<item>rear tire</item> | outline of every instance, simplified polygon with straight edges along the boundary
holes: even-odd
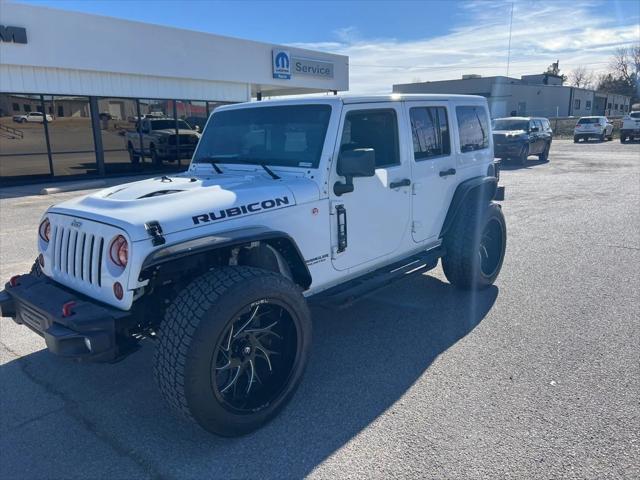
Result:
[[[279,274],[251,267],[222,267],[209,272],[194,280],[182,290],[169,307],[159,330],[154,372],[160,391],[167,402],[185,417],[195,421],[204,429],[223,436],[239,436],[255,430],[273,418],[289,401],[298,385],[306,366],[311,344],[311,320],[306,301],[295,284]]]
[[[550,143],[546,143],[544,148],[541,154],[538,155],[539,161],[544,162],[548,162],[548,158],[550,149]]]
[[[442,259],[442,264],[445,275],[449,282],[457,288],[469,290],[486,288],[494,283],[500,272],[505,254],[507,237],[505,220],[499,205],[491,202],[482,211],[478,211],[475,205],[468,205],[456,220],[451,230],[445,238],[446,254]]]
[[[574,136],[573,141],[574,143],[578,143],[579,139],[579,137],[578,136]]]

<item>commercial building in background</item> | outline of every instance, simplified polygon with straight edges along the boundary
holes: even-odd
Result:
[[[524,75],[520,79],[502,76],[483,77],[479,75],[463,75],[462,79],[392,85],[395,93],[447,93],[480,95],[487,98],[493,118],[509,116],[531,116],[556,117],[602,115],[613,116],[623,115],[630,111],[630,97],[563,85],[561,77],[548,74]]]
[[[61,179],[82,175],[100,176],[141,171],[167,171],[181,169],[188,160],[179,158],[178,120],[185,120],[192,128],[201,127],[217,105],[275,96],[348,90],[348,57],[106,17],[26,5],[2,2],[0,10],[0,184],[20,183],[28,180]],[[136,121],[146,115],[174,120],[176,158],[153,164],[148,157],[137,163],[131,163],[126,141],[128,131],[136,132]]]

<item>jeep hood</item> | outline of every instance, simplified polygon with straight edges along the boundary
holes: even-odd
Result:
[[[145,222],[158,221],[165,235],[189,229],[195,229],[240,218],[258,215],[263,212],[286,208],[319,199],[319,190],[315,182],[302,176],[283,174],[281,180],[274,180],[264,174],[249,172],[226,172],[222,175],[198,176],[181,175],[159,177],[113,187],[52,206],[49,212],[62,214],[101,222],[119,227],[125,230],[133,241],[146,240],[150,238],[145,228]]]

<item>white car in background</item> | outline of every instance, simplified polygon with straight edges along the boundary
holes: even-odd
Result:
[[[588,117],[581,117],[578,121],[574,129],[574,143],[576,143],[582,138],[585,142],[590,138],[596,138],[603,142],[607,140],[613,140],[613,124],[604,116],[590,116]]]
[[[44,114],[40,112],[30,112],[23,115],[19,115],[13,116],[13,121],[19,123],[32,122],[39,123],[43,123],[44,119]],[[53,121],[53,117],[51,115],[47,114],[45,119],[49,122]]]

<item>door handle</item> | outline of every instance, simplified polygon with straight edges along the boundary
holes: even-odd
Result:
[[[410,179],[406,178],[399,181],[389,183],[389,188],[393,189],[411,185],[411,183]]]
[[[440,177],[443,177],[456,174],[456,169],[452,168],[449,168],[451,169],[440,171],[439,173]]]

